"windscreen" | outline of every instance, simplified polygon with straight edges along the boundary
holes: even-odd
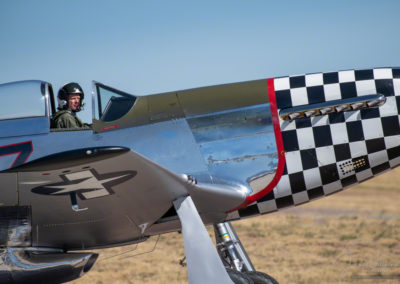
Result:
[[[98,116],[100,120],[105,122],[117,120],[126,114],[131,109],[134,104],[136,97],[101,84],[97,84],[96,87],[97,91],[98,107]]]

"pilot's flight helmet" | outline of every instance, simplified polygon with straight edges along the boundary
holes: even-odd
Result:
[[[83,105],[84,93],[82,89],[78,83],[72,82],[68,83],[61,87],[59,91],[58,92],[58,101],[59,109],[67,109],[68,107],[68,96],[71,94],[79,94],[80,96],[80,107],[78,111],[80,111]]]

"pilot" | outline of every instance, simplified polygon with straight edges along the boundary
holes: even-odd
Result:
[[[76,113],[80,111],[83,105],[84,94],[82,89],[78,83],[72,82],[61,87],[58,93],[58,112],[54,115],[53,123],[55,128],[80,128],[85,126],[82,122],[77,116]]]

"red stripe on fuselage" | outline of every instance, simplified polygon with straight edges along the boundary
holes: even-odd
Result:
[[[279,117],[277,107],[275,90],[274,85],[274,78],[267,79],[269,101],[270,105],[272,119],[274,130],[277,147],[278,155],[278,166],[273,179],[265,188],[255,194],[248,196],[243,204],[236,208],[230,211],[231,212],[243,208],[265,196],[273,190],[273,189],[278,183],[283,173],[285,162],[285,156],[282,136],[280,128]]]

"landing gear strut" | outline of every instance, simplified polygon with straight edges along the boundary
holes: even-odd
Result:
[[[241,243],[239,238],[230,222],[226,222],[222,223],[214,224],[214,229],[218,253],[227,270],[229,276],[234,283],[249,283],[262,284],[266,283],[271,284],[279,284],[276,280],[267,274],[261,272],[255,271],[255,268]]]

